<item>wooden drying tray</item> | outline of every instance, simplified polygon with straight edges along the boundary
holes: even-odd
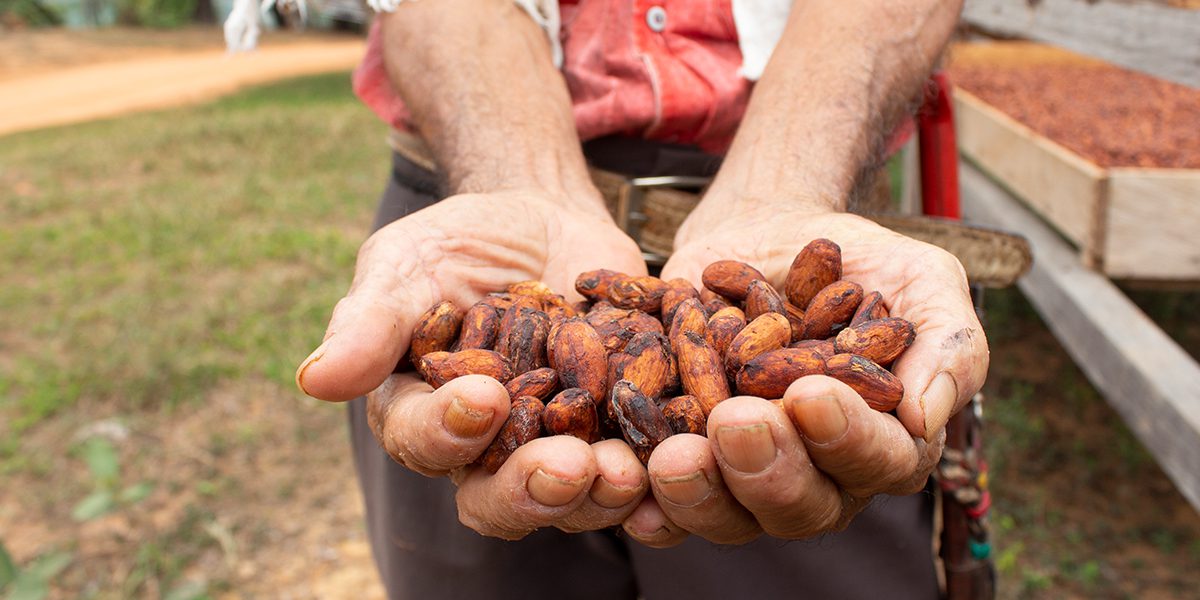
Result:
[[[961,153],[988,174],[1000,182],[1080,249],[1083,264],[1116,279],[1149,281],[1200,282],[1200,169],[1104,168],[1041,135],[968,92],[955,89],[956,135]]]

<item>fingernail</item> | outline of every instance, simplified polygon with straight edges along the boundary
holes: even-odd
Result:
[[[836,397],[827,395],[809,398],[799,401],[793,406],[793,411],[803,411],[804,417],[799,420],[803,435],[810,441],[817,444],[830,444],[843,438],[848,430],[849,422],[842,406]]]
[[[927,442],[931,442],[942,428],[946,426],[958,398],[958,385],[952,374],[948,371],[940,371],[930,383],[920,397],[920,403],[925,415],[925,431],[924,438]]]
[[[536,502],[549,507],[556,507],[568,504],[578,496],[587,480],[586,476],[573,480],[569,480],[551,475],[539,468],[534,471],[527,481],[527,489],[530,495]]]
[[[696,506],[708,498],[711,493],[711,487],[707,479],[702,471],[697,471],[687,475],[675,477],[660,477],[656,478],[660,494],[668,501],[682,508],[688,508]]]
[[[321,359],[329,346],[330,336],[325,339],[300,365],[297,370],[295,379],[297,387],[306,394],[308,394],[303,381],[303,378],[308,368]]]
[[[489,431],[493,421],[494,409],[481,410],[470,406],[461,398],[456,396],[450,403],[443,416],[443,425],[450,433],[460,438],[470,439],[478,437]]]
[[[590,496],[595,503],[605,508],[616,508],[624,506],[636,499],[642,485],[628,486],[618,486],[610,482],[602,476],[598,476],[593,483]]]
[[[630,535],[645,543],[656,543],[664,541],[668,539],[673,535],[670,529],[664,526],[660,526],[656,529],[649,532],[641,531],[630,526],[625,529]]]
[[[721,426],[717,432],[717,440],[722,456],[727,464],[737,471],[744,473],[757,473],[767,468],[775,459],[777,453],[772,434],[765,422],[752,425],[742,426]]]

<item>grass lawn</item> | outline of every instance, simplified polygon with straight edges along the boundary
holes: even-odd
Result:
[[[292,384],[294,366],[320,341],[329,311],[343,292],[388,168],[383,127],[351,97],[347,74],[303,79],[244,92],[213,104],[0,138],[0,334],[0,584],[62,597],[214,597],[229,593],[255,597],[379,597],[364,536],[342,409],[301,397]],[[1011,291],[989,295],[993,368],[987,391],[1001,597],[1178,597],[1200,588],[1200,520],[1078,371],[1019,294]],[[1175,324],[1191,324],[1194,295],[1146,299]],[[1200,338],[1192,324],[1188,345]]]

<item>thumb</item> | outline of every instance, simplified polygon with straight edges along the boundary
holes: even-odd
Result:
[[[414,249],[388,244],[380,237],[382,230],[364,245],[357,262],[354,280],[348,293],[335,307],[322,344],[301,363],[296,374],[297,385],[306,394],[323,400],[344,401],[363,395],[379,386],[392,372],[408,347],[413,329],[421,314],[434,303],[431,286],[421,271]],[[387,236],[391,239],[409,239],[404,236]]]

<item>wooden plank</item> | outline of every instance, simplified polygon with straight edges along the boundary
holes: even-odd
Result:
[[[1112,277],[1148,280],[1200,280],[1200,170],[1116,168],[1109,170],[1107,231],[1105,240],[1104,271]]]
[[[1083,371],[1121,416],[1192,505],[1200,511],[1200,366],[1164,333],[1105,277],[1082,266],[1072,249],[1037,218],[978,170],[963,164],[961,175],[964,215],[970,221],[1018,232],[1029,238],[1034,255],[1033,268],[1018,284]]]
[[[1037,2],[1024,2],[1016,0],[967,0],[962,14],[965,21],[987,32],[1045,42],[1186,85],[1200,88],[1200,11],[1143,3],[1097,2],[1093,0],[1041,0]]]
[[[1103,169],[1039,134],[967,92],[957,88],[954,93],[957,138],[960,151],[1026,202],[1070,240],[1082,248],[1090,265],[1098,264],[1103,246],[1104,184],[1106,173]]]

